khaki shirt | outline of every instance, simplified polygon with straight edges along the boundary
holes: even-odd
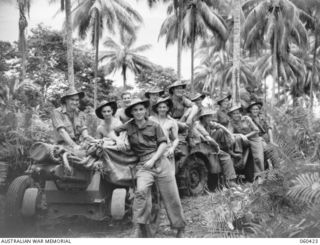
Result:
[[[63,143],[64,141],[58,131],[60,128],[64,128],[71,138],[77,143],[79,143],[81,134],[82,134],[83,130],[87,129],[86,122],[86,117],[84,113],[78,110],[73,113],[73,115],[69,115],[66,110],[66,106],[61,106],[53,111],[51,115],[51,118],[54,130],[55,141],[58,143]]]
[[[230,122],[230,130],[232,133],[241,134],[245,135],[255,131],[259,132],[259,128],[254,124],[251,118],[247,116],[243,116],[239,122],[237,122],[237,123],[232,120]],[[257,137],[259,136],[254,136]]]
[[[144,125],[140,129],[136,124],[134,120],[132,120],[125,124],[115,129],[115,133],[119,133],[123,131],[127,131],[129,141],[132,151],[140,157],[156,152],[160,144],[164,142],[167,143],[167,138],[164,133],[160,125],[152,120],[147,119]]]

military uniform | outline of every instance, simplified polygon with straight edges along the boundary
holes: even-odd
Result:
[[[221,149],[220,150],[217,155],[219,160],[220,165],[222,169],[222,172],[227,180],[231,180],[236,178],[236,175],[232,160],[230,155],[225,151]],[[198,120],[194,125],[195,130],[199,131],[201,135],[205,137],[208,136],[212,138],[218,143],[218,144],[220,148],[219,140],[220,139],[215,136],[220,136],[223,134],[219,129],[217,130],[210,130],[210,128],[209,127],[205,128]]]
[[[54,130],[55,142],[59,144],[63,144],[66,143],[62,137],[59,133],[59,129],[64,128],[71,138],[71,139],[77,143],[80,143],[80,137],[83,131],[87,129],[86,122],[86,117],[84,113],[78,110],[74,111],[74,113],[69,114],[66,109],[65,105],[62,105],[62,106],[58,108],[53,111],[51,117]]]
[[[147,224],[150,222],[149,217],[150,219],[152,205],[150,191],[152,185],[156,182],[166,209],[172,228],[180,229],[185,227],[185,223],[177,186],[175,177],[170,169],[170,161],[164,156],[157,160],[153,168],[148,170],[142,166],[156,153],[159,146],[162,142],[167,142],[167,138],[164,133],[159,124],[146,118],[144,125],[140,129],[136,124],[134,119],[114,130],[118,133],[124,130],[127,131],[128,138],[132,151],[139,157],[139,161],[137,165],[137,171],[136,175],[137,179],[137,187],[135,195],[133,207],[134,221],[139,224]]]
[[[264,172],[264,153],[263,146],[261,138],[257,135],[252,137],[248,138],[250,145],[250,147],[253,158],[253,177],[259,176],[259,175],[263,170]],[[254,124],[250,117],[246,116],[243,116],[240,121],[236,123],[232,120],[230,121],[231,131],[236,134],[241,134],[246,135],[252,132],[253,131],[259,131],[258,127]]]

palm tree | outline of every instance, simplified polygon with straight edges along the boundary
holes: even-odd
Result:
[[[289,0],[292,2],[299,8],[306,12],[308,14],[312,17],[312,21],[311,26],[313,30],[314,41],[313,50],[313,55],[312,70],[308,77],[310,82],[310,101],[311,99],[310,107],[311,112],[313,107],[313,102],[314,82],[318,80],[317,73],[318,75],[317,66],[317,51],[319,43],[320,29],[320,1],[318,0]]]
[[[177,38],[178,42],[177,49],[178,49],[177,56],[177,70],[178,80],[181,80],[181,67],[182,49],[182,45],[183,47],[182,41],[183,43],[182,36],[182,25],[184,10],[184,2],[183,0],[179,0],[178,8],[177,6],[175,9],[175,14],[178,18],[177,29]],[[176,4],[175,5],[176,7]]]
[[[115,32],[115,27],[118,27],[118,29],[123,28],[132,35],[135,35],[135,25],[142,22],[142,18],[139,13],[132,8],[130,4],[123,0],[97,0],[91,1],[83,0],[75,7],[74,12],[73,27],[76,28],[78,27],[78,35],[83,39],[87,37],[88,30],[91,30],[91,43],[95,50],[94,73],[94,77],[97,78],[98,74],[98,64],[99,44],[99,40],[102,36],[103,29],[106,28],[110,32],[114,34]],[[96,107],[97,97],[97,86],[96,79],[93,80],[95,81],[94,88],[94,107]]]
[[[19,31],[18,48],[21,58],[21,71],[20,78],[22,82],[25,78],[26,74],[26,69],[27,51],[27,47],[26,40],[25,31],[28,25],[27,16],[26,16],[27,14],[29,18],[31,4],[31,0],[2,0],[0,4],[15,3],[13,2],[17,3],[19,10],[19,24],[18,22],[19,27]]]
[[[288,0],[266,0],[264,1],[259,1],[259,3],[251,9],[245,21],[244,26],[245,47],[248,48],[253,47],[262,40],[270,44],[272,56],[273,78],[272,101],[273,105],[275,101],[275,85],[279,77],[279,59],[287,60],[290,52],[290,43],[294,42],[299,46],[306,49],[308,37],[307,32],[300,18],[301,16],[301,11],[293,4]]]
[[[74,75],[73,56],[73,50],[72,31],[72,23],[71,12],[72,4],[71,0],[60,0],[60,10],[65,13],[66,19],[65,24],[66,34],[67,50],[67,54],[68,74],[68,81],[70,86],[72,87],[76,86],[74,84]],[[48,0],[51,2],[50,3],[58,1],[59,0]],[[79,0],[73,0],[75,1],[73,2],[77,1]]]
[[[206,2],[199,0],[191,0],[184,3],[183,19],[182,26],[182,35],[183,43],[190,45],[191,49],[191,91],[194,92],[194,86],[193,82],[194,78],[194,56],[195,44],[197,37],[202,36],[200,37],[204,38],[208,37],[208,29],[218,38],[225,41],[228,36],[228,32],[227,27],[224,21],[221,16],[206,4]],[[177,38],[177,33],[176,29],[178,25],[178,17],[171,13],[163,23],[160,30],[159,37],[166,36],[166,45],[174,43]]]
[[[74,75],[73,56],[73,51],[72,32],[72,27],[71,8],[71,0],[61,0],[61,2],[65,1],[65,7],[66,21],[66,25],[67,45],[67,53],[68,73],[68,80],[71,87],[74,87]]]
[[[174,14],[176,21],[177,24],[174,28],[175,36],[177,37],[174,39],[178,41],[177,50],[177,76],[178,80],[181,80],[181,67],[182,47],[182,23],[184,7],[184,0],[148,0],[148,3],[150,8],[154,6],[157,2],[162,2],[166,3],[167,2],[172,1],[172,4],[170,4],[167,11],[169,15],[173,13],[172,12],[174,9]]]
[[[241,47],[241,25],[240,21],[241,11],[241,7],[240,0],[235,0],[235,2],[233,14],[234,25],[233,32],[233,59],[232,80],[232,88],[233,94],[232,92],[233,103],[235,104],[239,104],[240,102],[240,85],[239,87],[240,79],[240,69]]]
[[[244,19],[244,12],[242,8],[245,4],[246,7],[251,6],[256,3],[251,0],[217,0],[215,1],[208,1],[208,3],[218,10],[221,14],[225,18],[227,22],[230,22],[230,33],[229,38],[226,43],[226,49],[231,51],[232,57],[233,62],[232,63],[233,68],[232,69],[232,94],[234,104],[240,104],[240,89],[239,91],[240,83],[240,78],[242,73],[241,51],[242,51],[241,47],[242,43],[241,33],[242,27],[241,23],[243,23]]]
[[[320,51],[320,47],[317,45],[318,39],[316,36],[311,36],[309,40],[309,48],[306,53],[304,50],[300,50],[298,47],[294,46],[291,49],[293,54],[299,58],[304,65],[305,67],[306,72],[304,84],[305,90],[305,92],[309,92],[310,98],[310,109],[312,112],[313,102],[313,94],[314,92],[319,90],[320,80],[320,59],[318,58]]]
[[[217,87],[220,87],[220,92],[224,91],[228,87],[232,87],[234,91],[232,84],[232,80],[234,71],[233,58],[232,60],[233,55],[225,50],[216,51],[211,54],[210,53],[215,47],[201,47],[197,53],[197,56],[200,60],[200,65],[196,67],[195,72],[195,85],[201,88],[205,91],[210,91],[212,95],[216,90]],[[246,85],[257,86],[255,77],[253,71],[252,58],[241,58],[239,63],[239,82]]]
[[[197,57],[205,57],[205,59],[200,60],[199,65],[195,69],[195,78],[194,80],[195,86],[201,89],[205,92],[209,92],[212,96],[216,91],[219,86],[220,88],[220,93],[223,89],[225,84],[223,80],[221,79],[223,75],[226,63],[227,63],[229,58],[227,52],[223,50],[218,51],[211,55],[210,54],[210,59],[207,59],[207,55],[203,56],[202,53],[205,49],[202,49],[197,52]]]
[[[26,30],[28,24],[26,16],[26,12],[29,15],[30,12],[31,0],[18,0],[19,14],[19,46],[19,51],[21,55],[21,78],[22,82],[25,78],[26,72],[26,65],[27,53],[26,55],[27,49],[26,39],[25,32],[25,28]]]
[[[101,56],[100,61],[107,60],[106,69],[106,73],[109,74],[118,70],[120,68],[122,73],[123,79],[123,84],[125,89],[127,88],[126,77],[127,79],[126,73],[128,69],[135,73],[138,73],[142,71],[142,69],[148,68],[151,69],[154,65],[145,57],[138,54],[151,48],[151,44],[144,45],[134,48],[132,46],[136,40],[135,36],[132,36],[125,31],[123,29],[120,33],[120,44],[119,44],[111,38],[109,36],[103,45],[109,50],[102,52]]]
[[[19,24],[18,22],[19,27],[19,31],[18,48],[21,58],[21,67],[20,80],[22,81],[25,79],[26,75],[26,70],[27,52],[26,33],[26,29],[28,25],[27,17],[30,17],[30,12],[31,4],[32,0],[2,0],[0,4],[1,5],[2,4],[17,3],[19,10]]]
[[[296,52],[292,52],[288,54],[286,59],[281,58],[277,60],[278,69],[279,73],[278,86],[278,96],[279,94],[281,86],[286,89],[290,91],[294,99],[302,94],[306,85],[306,77],[307,73],[305,64],[304,60],[294,53]],[[269,53],[264,53],[256,62],[255,67],[254,74],[257,78],[259,80],[265,79],[268,75],[272,75],[274,70],[273,65],[273,54]]]

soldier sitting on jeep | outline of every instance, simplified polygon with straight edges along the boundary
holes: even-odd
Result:
[[[86,125],[86,118],[84,113],[79,110],[79,100],[84,97],[84,92],[79,92],[74,89],[76,88],[71,88],[65,92],[61,98],[61,106],[53,111],[51,117],[55,136],[55,140],[57,144],[61,144],[71,148],[75,150],[79,150],[81,148],[79,144],[86,139],[93,139],[88,133]]]
[[[199,116],[199,121],[195,122],[194,128],[201,137],[202,141],[207,142],[211,145],[213,149],[216,153],[224,176],[227,182],[227,187],[232,187],[237,186],[236,179],[236,175],[233,162],[229,153],[229,149],[225,147],[225,141],[229,139],[229,137],[232,142],[232,135],[222,128],[222,124],[221,127],[217,126],[218,123],[213,123],[212,120],[213,116],[215,115],[213,111],[205,108]]]

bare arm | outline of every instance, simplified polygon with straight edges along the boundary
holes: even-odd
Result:
[[[90,141],[95,139],[90,135],[89,134],[88,130],[86,129],[84,129],[81,134],[82,134],[82,136],[85,140],[89,140]]]
[[[255,136],[257,136],[259,132],[259,128],[255,125],[250,117],[245,116],[245,118],[250,127],[251,127],[252,130],[253,131],[245,135],[248,138]]]
[[[97,128],[96,138],[98,139],[102,139],[103,138],[103,134],[102,134],[100,126]]]
[[[59,130],[58,128],[58,132],[59,134],[67,144],[73,147],[77,146],[77,144],[72,140],[70,136],[64,128],[60,128]]]
[[[272,144],[274,143],[272,131],[269,127],[268,132],[268,134],[271,145]]]
[[[225,127],[219,123],[214,122],[212,123],[213,127],[217,127],[222,129],[227,135],[228,133],[229,138],[230,136],[233,141],[234,137],[230,130]]]
[[[198,112],[198,107],[194,104],[192,104],[190,115],[188,117],[186,123],[189,125],[191,125],[193,121],[194,118]]]
[[[173,151],[174,151],[176,147],[177,147],[179,143],[178,132],[178,126],[177,122],[173,121],[172,120],[173,125],[172,130],[173,137],[174,139],[172,143],[172,147]]]

